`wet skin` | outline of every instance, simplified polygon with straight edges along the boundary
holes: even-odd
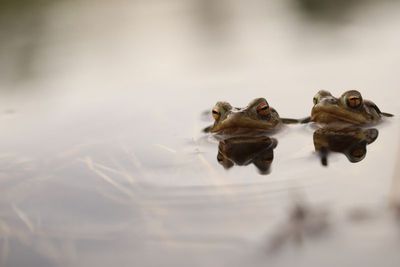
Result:
[[[212,114],[214,119],[214,124],[205,130],[212,133],[225,134],[232,134],[259,133],[273,131],[279,129],[282,123],[297,123],[297,120],[287,119],[281,119],[276,110],[269,106],[268,102],[263,98],[257,98],[252,101],[244,108],[234,108],[227,102],[217,102],[212,110]]]
[[[235,137],[226,139],[219,142],[217,160],[225,169],[229,169],[235,165],[242,166],[246,166],[252,164],[256,166],[260,174],[268,174],[274,157],[273,149],[275,149],[277,145],[277,139],[265,137]]]
[[[363,129],[359,127],[338,128],[325,126],[316,130],[314,133],[313,138],[315,150],[320,154],[322,165],[327,166],[327,157],[330,152],[336,152],[343,153],[351,163],[359,162],[365,158],[367,151],[366,147],[377,139],[378,135],[378,130],[373,128],[371,129]]]
[[[384,117],[391,117],[394,115],[387,113],[379,111],[381,110],[372,101],[364,100],[359,92],[355,90],[348,91],[344,93],[338,98],[332,96],[330,92],[321,89],[313,98],[314,105],[311,112],[311,116],[302,122],[308,122],[310,121],[325,124],[340,123],[348,125],[365,125],[374,124],[380,121]]]

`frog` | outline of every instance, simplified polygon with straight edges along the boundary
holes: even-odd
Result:
[[[345,92],[338,98],[334,97],[329,91],[321,90],[314,96],[313,101],[314,105],[311,112],[311,116],[302,120],[302,123],[313,122],[324,124],[331,124],[356,125],[363,126],[376,124],[381,121],[383,117],[393,117],[394,115],[386,112],[382,112],[374,102],[364,99],[359,91],[355,90],[350,90]]]
[[[265,175],[270,173],[270,168],[275,155],[273,151],[277,146],[278,142],[277,139],[265,136],[255,137],[248,137],[236,136],[219,141],[217,158],[218,162],[226,169],[231,169],[234,165],[241,166],[246,166],[252,164],[254,164],[261,175]]]
[[[225,101],[220,101],[216,103],[211,112],[214,119],[214,124],[204,129],[204,131],[216,134],[253,134],[278,131],[282,126],[282,124],[298,123],[299,120],[287,118],[281,118],[276,110],[270,106],[265,98],[256,98],[249,103],[246,107],[242,108],[232,107],[232,105]]]
[[[345,155],[351,163],[359,162],[365,158],[367,151],[367,145],[371,144],[377,139],[379,132],[376,128],[369,128],[367,129],[356,126],[352,126],[344,128],[327,126],[325,126],[314,131],[313,139],[315,151],[319,153],[322,165],[327,167],[328,161],[327,157],[330,152],[338,152]]]

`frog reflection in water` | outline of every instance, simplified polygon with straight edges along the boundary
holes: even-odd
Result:
[[[252,163],[256,166],[260,174],[268,174],[274,157],[273,150],[277,145],[277,140],[266,136],[262,137],[234,137],[219,141],[217,160],[225,169],[229,169],[235,165],[244,166],[248,165]]]
[[[392,114],[381,112],[377,105],[368,100],[364,100],[359,92],[355,90],[348,91],[342,94],[340,98],[333,97],[330,92],[321,89],[313,98],[314,105],[311,112],[311,116],[302,122],[315,122],[320,127],[315,131],[313,136],[315,149],[320,154],[322,164],[327,166],[327,156],[329,151],[338,152],[345,154],[350,162],[360,162],[366,155],[366,146],[375,141],[378,136],[378,129],[364,129],[360,127],[376,124],[382,120],[382,117],[392,117]]]
[[[367,152],[366,146],[372,143],[378,138],[378,130],[374,128],[370,129],[363,129],[359,127],[338,128],[324,127],[316,130],[313,135],[314,146],[316,151],[320,154],[322,165],[327,166],[328,162],[327,157],[330,151],[342,153],[347,157],[350,162],[355,163],[364,159]]]
[[[248,165],[252,163],[256,166],[261,174],[268,174],[273,158],[273,150],[277,145],[277,140],[266,135],[273,133],[281,128],[283,123],[297,123],[298,120],[280,118],[276,110],[269,106],[268,102],[263,98],[257,98],[250,102],[246,108],[235,108],[226,102],[217,102],[212,111],[212,115],[215,120],[213,125],[205,129],[205,131],[213,133],[215,137],[219,140],[218,156],[217,157],[219,163],[228,169],[235,165]]]

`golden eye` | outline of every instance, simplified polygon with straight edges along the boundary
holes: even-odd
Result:
[[[261,103],[257,106],[257,113],[261,115],[266,116],[270,114],[270,109],[268,103],[265,101]]]
[[[362,102],[362,98],[359,96],[358,96],[351,95],[347,97],[347,105],[352,108],[357,108],[361,106]]]
[[[363,103],[363,99],[359,91],[355,90],[352,90],[348,91],[343,94],[342,93],[341,100],[342,104],[343,104],[348,107],[353,109],[361,107]]]
[[[318,103],[318,98],[316,95],[313,99],[314,106],[315,105]]]
[[[215,107],[212,111],[212,115],[215,120],[218,120],[219,119],[221,115],[218,109],[216,108]]]

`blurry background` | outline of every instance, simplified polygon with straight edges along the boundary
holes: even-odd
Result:
[[[278,142],[270,176],[261,176],[251,167],[238,167],[226,172],[216,161],[217,143],[200,132],[210,121],[201,120],[201,114],[219,100],[227,100],[235,106],[245,106],[251,99],[262,96],[285,117],[303,118],[310,113],[313,95],[320,89],[330,90],[336,96],[349,89],[359,89],[366,99],[371,99],[384,111],[399,115],[400,53],[400,2],[393,0],[253,0],[134,0],[130,1],[82,0],[56,1],[0,0],[0,266],[108,266],[113,263],[122,266],[234,266],[253,265],[257,266],[330,265],[398,266],[400,240],[397,221],[387,211],[387,202],[394,180],[399,131],[397,116],[379,126],[380,135],[377,141],[369,146],[366,159],[356,164],[349,163],[343,155],[333,155],[330,168],[322,168],[313,152],[312,130],[304,126],[291,126],[277,136]],[[329,222],[333,231],[318,240],[291,243],[280,252],[270,256],[266,248],[275,233],[285,232],[284,222],[294,201],[293,195],[301,195],[313,206],[321,206],[333,213]],[[360,206],[372,211],[371,220],[361,225],[350,223],[346,218],[347,210]]]

